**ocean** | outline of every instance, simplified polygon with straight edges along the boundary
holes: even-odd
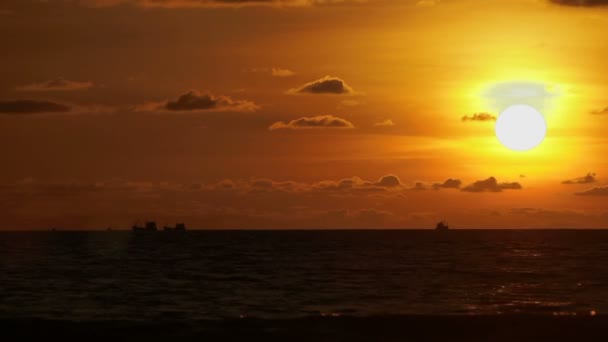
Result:
[[[124,231],[92,232],[0,232],[0,319],[48,319],[70,321],[103,321],[214,320],[248,318],[263,319],[298,319],[308,317],[374,317],[390,315],[458,316],[465,315],[505,315],[592,316],[608,311],[608,231],[596,230],[457,230],[442,232],[419,230],[347,230],[343,231],[203,231],[136,233]]]

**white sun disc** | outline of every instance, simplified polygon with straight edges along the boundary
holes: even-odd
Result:
[[[510,149],[518,151],[527,151],[539,145],[544,140],[546,133],[546,123],[542,114],[532,106],[519,104],[510,106],[503,111],[496,120],[495,128],[495,132],[498,139],[503,145]]]

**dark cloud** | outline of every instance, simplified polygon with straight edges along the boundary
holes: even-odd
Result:
[[[451,188],[455,189],[460,188],[460,187],[462,184],[461,180],[457,179],[450,178],[448,179],[442,183],[436,183],[432,186],[436,189],[445,188]]]
[[[175,100],[162,103],[149,103],[136,107],[136,111],[159,111],[182,112],[205,111],[219,111],[242,112],[251,112],[256,111],[260,107],[253,102],[246,100],[235,100],[228,96],[220,95],[215,95],[208,93],[203,94],[195,90],[192,90],[180,96]]]
[[[589,173],[585,176],[576,178],[568,180],[563,181],[562,184],[587,184],[596,182],[595,173]]]
[[[402,183],[396,175],[386,175],[375,181],[367,181],[358,177],[354,177],[337,180],[325,180],[309,183],[290,181],[278,181],[270,179],[260,179],[233,181],[231,180],[224,180],[215,184],[209,185],[209,188],[247,192],[296,192],[300,193],[313,192],[330,192],[343,193],[358,192],[367,193],[390,191],[399,191],[402,187]]]
[[[21,86],[18,86],[16,89],[20,91],[69,91],[89,89],[95,85],[91,82],[86,82],[72,81],[61,78],[50,80],[38,83],[34,83]]]
[[[172,111],[210,110],[215,109],[239,111],[254,111],[258,108],[253,102],[242,100],[234,100],[227,96],[221,95],[217,96],[210,94],[201,94],[194,90],[180,96],[176,101],[168,101],[165,106],[165,109]]]
[[[386,187],[396,187],[401,185],[401,181],[400,180],[397,176],[393,175],[387,175],[382,177],[375,183],[373,183],[377,186]]]
[[[295,94],[300,94],[304,93],[313,94],[324,94],[343,95],[354,94],[354,90],[349,86],[345,82],[339,78],[330,76],[326,76],[322,78],[308,83],[300,87],[288,90],[288,93]]]
[[[286,192],[293,192],[302,191],[307,189],[306,185],[291,181],[276,181],[269,179],[255,179],[247,183],[241,183],[241,186],[244,186],[247,190],[247,191],[252,193],[259,192],[271,192],[275,191]]]
[[[473,183],[469,185],[462,189],[462,191],[471,192],[500,192],[507,189],[513,189],[517,190],[522,188],[521,184],[517,182],[507,183],[498,183],[495,177],[491,177],[484,180],[480,180]]]
[[[182,95],[175,101],[168,101],[165,106],[166,109],[174,111],[181,111],[202,110],[213,109],[218,106],[219,101],[220,100],[209,94],[200,94],[195,91],[191,91],[187,93]]]
[[[472,115],[466,115],[461,118],[461,120],[465,122],[468,121],[482,121],[480,122],[489,121],[495,121],[497,117],[489,113],[480,112],[482,113],[475,113]]]
[[[347,193],[352,192],[360,192],[367,193],[382,192],[392,190],[400,190],[402,184],[398,177],[394,175],[387,175],[382,177],[377,181],[365,181],[358,177],[354,177],[340,180],[341,181],[332,181],[328,180],[315,183],[310,188],[314,190],[322,191],[341,192]],[[305,189],[310,187],[299,188],[301,189]]]
[[[585,7],[604,6],[608,5],[608,0],[550,0],[550,2],[560,5],[571,6],[581,6]]]
[[[71,107],[66,105],[49,101],[37,100],[9,100],[7,101],[0,101],[0,114],[19,115],[50,113],[65,113],[70,111]]]
[[[608,196],[608,186],[603,186],[605,187],[597,187],[584,191],[576,193],[576,195],[587,196]]]
[[[413,187],[410,190],[420,191],[427,190],[427,189],[426,185],[422,182],[418,182],[420,181],[416,182],[415,182]]]
[[[303,117],[287,122],[279,121],[272,124],[269,128],[269,130],[288,129],[327,129],[331,128],[336,129],[350,129],[355,128],[353,124],[347,120],[330,115],[319,115],[321,116],[307,117]]]
[[[598,110],[594,110],[590,112],[591,114],[598,115],[604,115],[608,114],[608,107]]]

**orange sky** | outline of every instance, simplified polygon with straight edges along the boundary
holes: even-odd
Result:
[[[426,228],[445,218],[456,228],[608,227],[608,173],[606,128],[608,124],[608,39],[608,1],[542,0],[487,1],[479,0],[256,1],[186,0],[10,0],[0,3],[0,151],[0,211],[4,229],[45,229],[52,227],[103,229],[108,226],[124,229],[137,221],[156,219],[161,225],[184,221],[193,228]],[[541,111],[549,127],[546,140],[529,152],[511,152],[496,140],[493,120],[508,104],[527,103]]]

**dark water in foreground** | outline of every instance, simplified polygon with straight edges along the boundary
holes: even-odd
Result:
[[[189,231],[185,233],[77,232],[52,232],[0,233],[0,318],[47,318],[76,320],[199,319],[241,317],[280,318],[325,315],[343,315],[364,316],[395,314],[449,315],[454,314],[568,314],[589,315],[592,310],[598,313],[608,312],[608,231],[539,231],[487,231],[480,231],[327,231]]]

